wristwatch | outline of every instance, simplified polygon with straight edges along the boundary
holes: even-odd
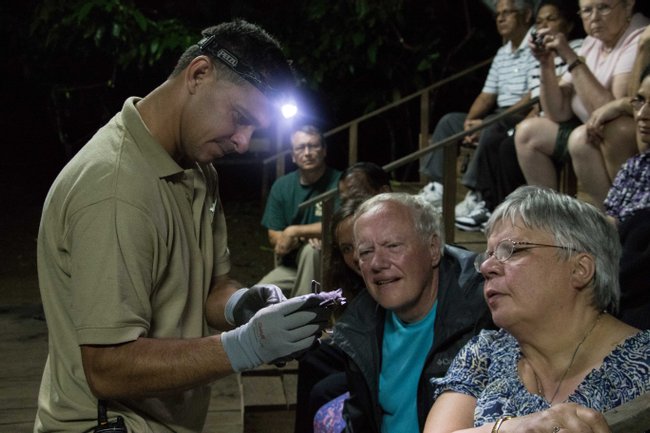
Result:
[[[578,57],[568,66],[567,70],[569,73],[578,66],[582,64],[584,64],[584,58],[582,57]]]

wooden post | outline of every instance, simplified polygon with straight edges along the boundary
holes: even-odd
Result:
[[[334,289],[332,282],[332,274],[330,270],[331,244],[332,240],[330,235],[331,231],[330,229],[336,196],[334,195],[323,200],[322,205],[322,216],[321,220],[322,224],[321,235],[321,256],[320,260],[321,264],[320,280],[322,291],[329,291]]]
[[[358,122],[355,122],[350,125],[349,130],[349,147],[348,166],[352,165],[357,162],[358,158]]]
[[[428,91],[425,92],[420,95],[420,122],[419,145],[419,149],[422,149],[428,146],[429,130],[430,95]],[[420,174],[420,182],[424,182],[428,179],[424,179],[424,175]]]
[[[443,219],[445,237],[444,242],[453,244],[455,231],[455,212],[457,172],[456,171],[457,166],[456,161],[458,152],[456,143],[450,143],[443,146],[443,203],[442,207],[443,211],[442,221]]]

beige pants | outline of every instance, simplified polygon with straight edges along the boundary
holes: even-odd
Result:
[[[293,297],[311,293],[311,281],[314,280],[320,281],[320,251],[314,248],[306,242],[298,251],[297,259],[298,263],[296,268],[279,265],[263,277],[257,284],[273,284],[281,288],[286,297]]]

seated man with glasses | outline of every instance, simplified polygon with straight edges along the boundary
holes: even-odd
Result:
[[[268,229],[269,240],[279,261],[276,267],[260,280],[259,284],[273,284],[278,286],[290,297],[309,293],[311,280],[320,280],[320,247],[322,206],[320,202],[304,210],[299,209],[300,203],[337,187],[341,172],[327,166],[325,160],[327,153],[324,137],[319,129],[310,125],[304,125],[291,134],[292,160],[299,169],[281,177],[274,182],[269,195],[261,224]]]
[[[512,193],[495,210],[487,224],[487,251],[477,257],[475,264],[485,278],[483,291],[494,322],[501,330],[484,330],[460,350],[444,378],[432,380],[436,400],[427,419],[424,433],[467,431],[502,433],[517,431],[572,432],[610,432],[603,413],[650,391],[650,333],[625,324],[613,316],[618,307],[620,295],[618,277],[621,249],[615,227],[594,206],[547,188],[524,186]]]
[[[498,50],[493,60],[481,93],[476,97],[467,113],[456,112],[448,113],[439,120],[430,139],[430,143],[437,143],[454,135],[480,126],[484,120],[509,108],[526,104],[530,100],[528,78],[536,63],[528,46],[528,37],[533,19],[535,2],[531,0],[498,0],[494,2],[496,7],[495,22],[497,30],[504,43]],[[469,135],[463,139],[464,143],[477,147],[461,180],[462,184],[469,190],[463,201],[456,205],[455,214],[457,225],[460,230],[477,231],[489,216],[489,210],[480,190],[478,175],[478,164],[480,153],[485,152],[484,137],[489,137],[493,131],[502,128],[509,129],[522,119],[526,113],[522,112],[508,116],[499,123]],[[421,158],[420,172],[432,181],[422,191],[423,195],[437,206],[441,206],[442,194],[442,182],[444,171],[452,167],[444,167],[442,147]]]

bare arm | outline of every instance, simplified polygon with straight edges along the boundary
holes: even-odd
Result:
[[[473,427],[474,411],[476,407],[476,398],[460,393],[447,391],[443,393],[437,398],[428,415],[424,429],[424,433],[448,433]],[[478,432],[484,431],[490,433],[491,426],[483,430],[471,430]]]
[[[493,110],[496,105],[497,98],[496,94],[482,92],[478,96],[474,101],[468,112],[467,119],[469,120],[482,119],[489,113]]]
[[[573,91],[579,96],[589,114],[603,105],[613,100],[627,95],[628,87],[631,74],[620,74],[613,77],[612,90],[607,89],[600,83],[586,64],[582,63],[571,69]],[[545,50],[553,50],[570,66],[580,59],[577,54],[570,46],[562,33],[553,36],[552,40],[546,39]],[[558,93],[546,93],[544,102],[550,106],[549,115],[553,116],[562,114],[561,120],[566,120],[567,108],[570,109],[570,100],[571,94],[564,91],[562,95],[564,99],[560,101]],[[543,63],[542,80],[547,86],[552,83],[550,74],[551,65],[549,60]],[[560,88],[567,84],[561,82]]]
[[[561,403],[543,411],[524,416],[514,417],[503,422],[499,429],[500,433],[520,432],[524,431],[534,433],[546,433],[555,426],[561,426],[569,431],[580,431],[596,433],[606,433],[610,431],[604,416],[597,411],[572,403]],[[495,423],[487,423],[479,427],[473,427],[473,413],[476,406],[476,398],[453,392],[445,392],[437,399],[428,415],[423,433],[490,433]]]
[[[169,393],[177,393],[197,386],[206,384],[233,372],[228,358],[221,345],[219,335],[204,338],[188,339],[166,339],[140,338],[131,342],[114,345],[81,345],[81,352],[84,369],[88,383],[95,395],[101,398],[115,399],[162,395]],[[224,330],[233,328],[225,321],[224,312],[225,304],[231,295],[242,285],[225,275],[215,278],[206,302],[205,312],[207,322],[212,328]]]
[[[489,112],[493,110],[496,104],[497,98],[496,94],[482,92],[474,101],[469,111],[464,124],[464,131],[478,126],[482,124],[483,119]],[[464,142],[469,143],[476,143],[478,140],[479,133],[475,133],[465,137]]]
[[[639,38],[639,45],[638,52],[632,72],[629,83],[628,95],[631,96],[637,92],[640,81],[641,74],[646,66],[650,64],[650,26],[647,26],[646,28]]]
[[[147,397],[178,393],[200,385],[204,385],[233,372],[230,362],[221,344],[219,335],[193,339],[163,339],[141,338],[131,342],[117,345],[98,346],[84,345],[80,347],[85,375],[92,392],[99,398],[110,399],[118,399]]]
[[[220,330],[227,330],[233,328],[225,321],[224,311],[226,303],[232,294],[237,290],[242,287],[242,284],[226,275],[216,278],[211,287],[211,289],[206,301],[205,310],[206,321],[210,327]]]
[[[285,255],[299,246],[300,242],[311,238],[320,238],[321,236],[322,222],[317,222],[315,223],[300,225],[291,225],[281,231],[277,231],[269,229],[268,232],[269,241],[274,248],[275,253],[281,256]]]

